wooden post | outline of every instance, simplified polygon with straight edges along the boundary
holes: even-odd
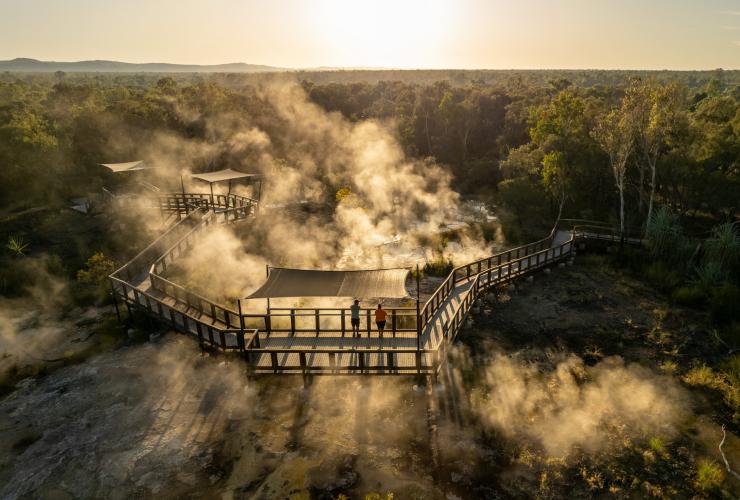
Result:
[[[271,329],[271,323],[270,314],[271,307],[270,298],[268,297],[266,298],[267,302],[267,315],[265,319],[266,328],[268,333],[270,333]],[[268,280],[269,278],[269,272],[270,268],[269,264],[266,264],[266,276]]]
[[[420,350],[421,342],[420,340],[421,336],[421,326],[420,303],[420,279],[419,266],[417,262],[416,269],[417,295],[416,300],[416,311],[417,347],[417,351]]]
[[[315,324],[316,336],[319,337],[320,333],[320,319],[319,308],[315,309]]]
[[[242,315],[241,299],[237,299],[239,316],[240,320],[239,322],[240,326],[240,334],[243,339],[245,332],[244,333],[245,328],[243,314]]]
[[[346,328],[346,326],[345,309],[341,309],[340,316],[341,314],[341,329],[342,337],[344,337]]]
[[[116,296],[115,289],[112,281],[110,281],[111,291],[114,304],[117,318],[118,322],[121,323],[121,317],[117,299]]]
[[[295,335],[295,309],[291,308],[290,312],[291,328],[291,336],[294,335]]]

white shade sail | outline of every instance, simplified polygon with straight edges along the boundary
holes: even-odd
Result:
[[[267,281],[257,290],[246,298],[248,299],[261,298],[302,297],[343,297],[366,298],[406,298],[408,294],[405,287],[405,283],[409,270],[403,269],[368,270],[346,271],[332,271],[277,268],[271,268]]]
[[[131,162],[102,164],[99,164],[111,170],[112,172],[117,173],[135,171],[144,170],[154,168],[149,166],[143,161],[135,161]]]
[[[260,175],[240,172],[232,169],[225,169],[221,170],[202,173],[192,174],[192,178],[204,181],[210,183],[224,182],[238,179],[258,177]]]

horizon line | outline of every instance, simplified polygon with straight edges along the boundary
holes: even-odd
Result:
[[[323,71],[650,71],[663,72],[667,71],[682,72],[740,71],[740,67],[734,68],[717,67],[713,68],[663,68],[653,67],[649,68],[621,67],[604,68],[594,67],[506,67],[499,68],[491,67],[401,67],[366,66],[362,65],[354,66],[335,66],[329,65],[305,66],[280,66],[262,63],[250,63],[241,61],[218,63],[185,63],[157,61],[134,62],[112,59],[106,59],[54,60],[47,60],[19,56],[11,59],[2,59],[0,63],[8,63],[21,60],[50,64],[70,64],[108,62],[132,65],[161,65],[184,66],[199,66],[203,67],[236,65],[259,66],[276,70],[274,71],[264,71],[265,73],[276,72]]]

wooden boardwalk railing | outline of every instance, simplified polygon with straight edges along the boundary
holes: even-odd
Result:
[[[388,325],[383,339],[373,330],[372,309],[363,309],[359,338],[352,335],[348,308],[270,308],[263,313],[242,313],[240,309],[217,303],[167,279],[163,275],[172,264],[194,246],[211,225],[241,220],[257,215],[257,202],[234,195],[177,194],[159,196],[159,208],[165,213],[175,214],[181,219],[129,262],[110,276],[112,290],[115,298],[168,324],[174,329],[196,336],[201,346],[240,353],[254,373],[314,374],[435,374],[446,357],[446,351],[458,334],[475,300],[488,289],[553,265],[574,256],[576,242],[598,241],[638,244],[642,242],[636,234],[621,235],[610,226],[595,221],[561,220],[546,238],[454,268],[428,300],[418,308],[402,307],[388,308]]]

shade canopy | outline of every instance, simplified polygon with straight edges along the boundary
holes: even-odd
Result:
[[[410,270],[402,269],[339,271],[305,270],[301,269],[271,268],[268,279],[260,288],[250,295],[247,299],[264,298],[297,297],[344,297],[367,298],[403,298],[408,296],[404,283]]]
[[[240,172],[232,169],[225,169],[211,172],[192,174],[192,178],[204,181],[212,184],[213,183],[235,180],[238,179],[259,177],[259,175]]]
[[[143,161],[135,161],[131,162],[117,163],[103,164],[99,164],[111,170],[112,172],[117,173],[144,170],[154,168],[149,166]]]

